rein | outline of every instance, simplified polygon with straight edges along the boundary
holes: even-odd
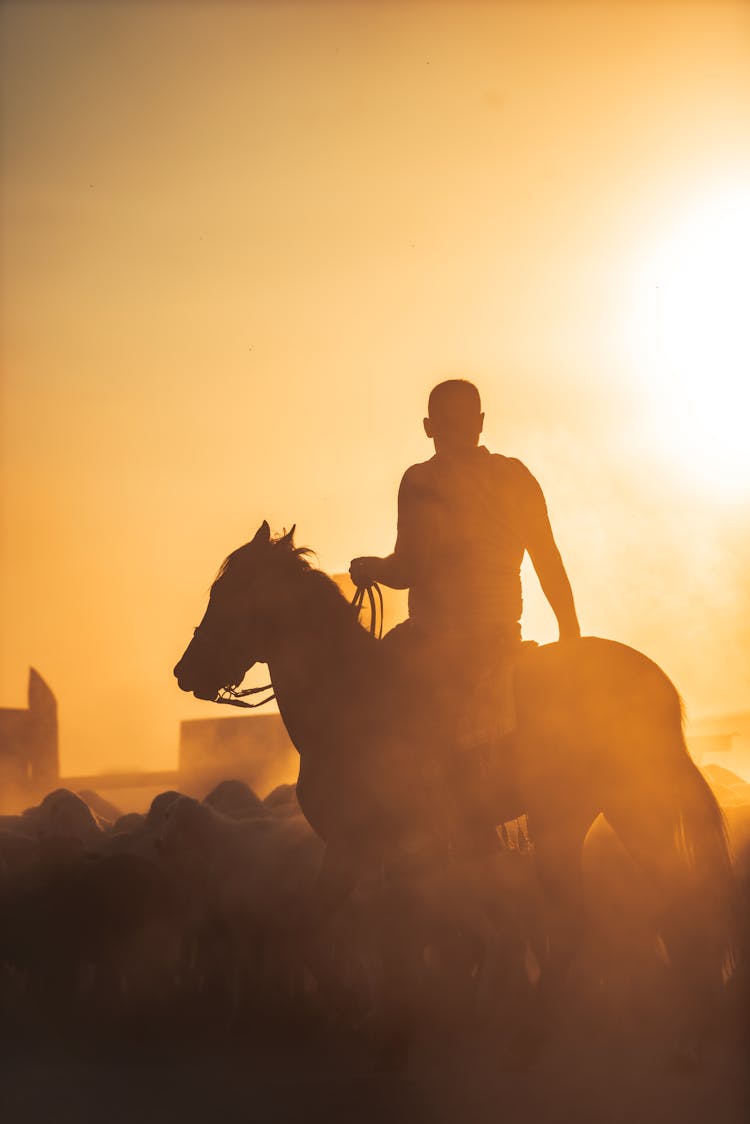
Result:
[[[262,686],[236,690],[230,686],[221,688],[215,703],[250,709],[259,708],[274,700],[273,684],[269,684]],[[362,611],[366,595],[369,603],[370,617],[369,630],[371,637],[382,639],[384,609],[382,591],[376,582],[369,586],[357,586],[351,602],[358,614]],[[243,701],[249,696],[260,694],[267,691],[272,692],[257,702]]]
[[[356,609],[358,613],[362,610],[366,594],[368,599],[370,612],[370,620],[369,631],[371,636],[382,639],[383,620],[384,612],[382,591],[376,582],[368,586],[357,586],[351,603]]]

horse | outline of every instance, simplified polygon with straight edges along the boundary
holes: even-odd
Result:
[[[491,755],[466,814],[494,826],[526,814],[533,842],[536,870],[547,902],[549,945],[537,987],[540,1022],[547,1019],[569,973],[582,929],[582,854],[585,837],[599,814],[604,816],[634,859],[651,891],[655,923],[683,995],[693,1054],[708,1027],[731,957],[732,872],[721,809],[685,746],[682,700],[666,674],[645,655],[620,643],[596,636],[522,649],[515,666],[513,690],[516,719],[513,750]],[[236,690],[254,663],[267,663],[281,716],[301,759],[296,797],[308,821],[327,846],[321,884],[332,908],[345,895],[356,871],[371,860],[409,862],[425,840],[440,837],[440,788],[423,781],[424,752],[416,752],[413,724],[403,721],[397,668],[385,666],[382,644],[361,625],[357,612],[329,577],[309,563],[309,551],[294,546],[293,532],[274,537],[265,521],[253,537],[225,559],[211,588],[207,610],[174,671],[179,687],[201,699],[218,701],[226,689]]]

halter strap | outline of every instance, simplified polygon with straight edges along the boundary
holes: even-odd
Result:
[[[256,709],[275,699],[272,683],[260,687],[248,688],[240,691],[236,691],[230,687],[221,688],[218,698],[213,701],[218,704],[231,705],[238,707]],[[273,693],[255,703],[242,701],[247,696],[262,693],[269,690]]]

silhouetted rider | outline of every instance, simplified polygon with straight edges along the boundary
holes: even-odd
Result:
[[[478,389],[466,380],[450,380],[437,385],[430,394],[424,430],[436,447],[432,459],[408,468],[401,482],[398,501],[398,533],[394,552],[387,557],[363,557],[352,560],[349,574],[357,586],[377,582],[393,588],[409,588],[409,626],[442,637],[474,636],[509,643],[520,640],[522,602],[520,569],[525,550],[529,553],[542,588],[557,618],[561,641],[581,635],[571,589],[552,531],[542,490],[533,476],[519,460],[492,453],[478,444],[484,421]]]
[[[398,497],[398,532],[394,552],[387,557],[363,557],[352,560],[349,574],[357,586],[378,582],[392,588],[409,588],[409,620],[393,629],[382,642],[403,688],[402,705],[412,744],[424,751],[425,775],[433,769],[433,781],[444,795],[437,797],[449,817],[448,834],[472,850],[498,844],[487,803],[485,779],[504,744],[508,777],[512,772],[508,736],[515,725],[512,698],[512,668],[521,643],[522,595],[520,569],[525,551],[529,553],[544,592],[556,616],[561,640],[578,639],[580,631],[570,584],[552,533],[542,489],[520,460],[492,453],[478,444],[484,421],[478,389],[466,380],[450,380],[437,385],[431,393],[423,429],[436,446],[433,458],[409,468],[403,476]]]

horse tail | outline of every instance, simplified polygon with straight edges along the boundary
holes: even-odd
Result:
[[[675,845],[683,861],[688,876],[685,888],[691,906],[704,921],[705,927],[713,930],[716,943],[715,952],[722,962],[724,976],[732,971],[735,961],[735,947],[736,889],[725,819],[717,800],[706,779],[690,757],[683,736],[681,740],[681,761],[676,780],[674,833]]]

